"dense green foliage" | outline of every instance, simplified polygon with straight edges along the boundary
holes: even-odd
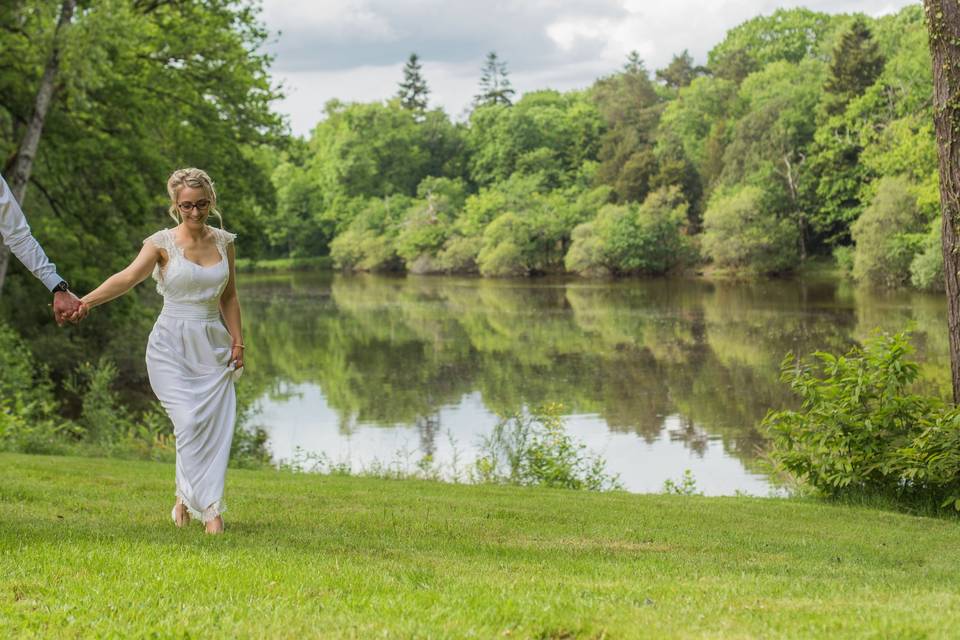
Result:
[[[853,263],[853,275],[859,280],[890,286],[902,285],[911,278],[911,266],[919,252],[926,228],[918,214],[916,196],[911,192],[909,183],[903,176],[892,178],[882,178],[878,183],[876,192],[871,202],[852,226],[851,232],[856,244]]]
[[[789,270],[796,261],[797,251],[797,230],[789,220],[780,218],[764,207],[765,194],[757,187],[746,186],[728,195],[717,190],[704,216],[703,251],[720,267],[754,269],[762,273],[775,273]]]
[[[960,508],[960,409],[946,406],[940,398],[913,393],[919,370],[917,364],[907,359],[912,350],[905,334],[875,336],[842,357],[823,352],[816,353],[817,367],[788,356],[782,364],[783,379],[802,400],[801,410],[769,413],[763,424],[773,438],[770,456],[775,465],[822,494],[833,497],[854,496],[880,496],[911,505]]]
[[[183,166],[203,166],[215,179],[226,226],[240,234],[243,255],[254,256],[268,248],[269,236],[264,232],[275,208],[275,191],[257,149],[285,144],[282,119],[271,109],[277,93],[268,72],[269,59],[260,49],[268,37],[255,8],[245,0],[156,2],[108,0],[81,4],[65,36],[59,73],[23,205],[32,230],[76,292],[85,293],[134,259],[145,236],[174,223],[167,214],[166,180],[173,169]],[[149,408],[149,392],[143,360],[143,345],[158,301],[149,286],[99,309],[79,328],[59,331],[53,326],[46,289],[14,259],[0,298],[0,319],[14,328],[32,354],[31,363],[43,363],[58,392],[65,420],[80,420],[82,399],[63,384],[71,378],[88,381],[76,364],[104,356],[121,384],[121,404],[137,417]],[[16,152],[29,122],[61,2],[15,0],[0,7],[0,158],[10,159]]]
[[[811,255],[871,256],[885,242],[854,225],[864,212],[875,218],[889,194],[877,194],[886,178],[915,195],[916,205],[898,212],[897,259],[854,268],[855,278],[888,287],[911,283],[934,289],[940,282],[930,223],[937,215],[937,167],[930,112],[931,76],[920,7],[912,6],[882,18],[820,13],[804,9],[780,10],[736,26],[710,52],[707,66],[699,67],[685,51],[651,76],[638,54],[632,53],[621,70],[599,79],[584,92],[535,91],[514,100],[504,96],[478,99],[466,122],[455,124],[439,109],[417,115],[398,101],[367,104],[331,104],[301,153],[275,156],[274,182],[279,192],[301,184],[291,195],[280,194],[279,207],[300,211],[298,236],[312,240],[296,252],[317,253],[329,246],[341,268],[360,270],[390,269],[417,272],[477,272],[490,276],[526,275],[565,270],[583,274],[660,273],[689,263],[692,254],[682,248],[705,245],[701,258],[723,268],[763,273],[792,271]],[[650,234],[670,233],[636,224],[638,207],[664,189],[677,189],[686,203],[684,225],[676,225],[675,255],[665,260]],[[437,215],[423,181],[448,179],[462,185],[464,198],[448,201]],[[371,215],[375,199],[409,196],[409,215]],[[507,76],[493,53],[484,69],[481,96]],[[606,189],[587,209],[568,214],[568,207],[595,189]],[[295,250],[276,243],[277,255]],[[852,249],[860,236],[865,246]]]
[[[594,220],[577,226],[573,231],[571,247],[567,253],[565,262],[567,270],[581,274],[662,274],[693,261],[693,250],[689,238],[685,233],[688,207],[677,187],[658,189],[641,204],[632,203],[620,205],[608,204],[601,208]]]

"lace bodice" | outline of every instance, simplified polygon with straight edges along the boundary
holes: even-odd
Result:
[[[206,267],[201,266],[187,259],[182,250],[175,242],[173,229],[163,229],[146,238],[143,243],[150,242],[167,253],[168,259],[162,270],[158,263],[152,274],[157,283],[157,291],[163,296],[165,301],[179,303],[210,303],[218,300],[226,285],[229,277],[227,257],[227,245],[234,241],[236,235],[221,229],[209,227],[221,258],[217,264]]]

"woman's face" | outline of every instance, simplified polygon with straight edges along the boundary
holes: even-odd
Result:
[[[185,186],[179,191],[177,202],[177,206],[184,224],[189,228],[199,228],[203,226],[209,214],[212,203],[210,199],[205,195],[203,189]]]

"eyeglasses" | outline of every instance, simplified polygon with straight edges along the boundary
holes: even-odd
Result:
[[[209,209],[211,205],[211,201],[207,200],[201,200],[194,203],[187,201],[176,204],[180,211],[185,212],[189,212],[196,208],[200,211],[205,211]]]

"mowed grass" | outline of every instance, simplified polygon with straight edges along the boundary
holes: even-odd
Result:
[[[206,537],[198,524],[181,531],[172,525],[173,466],[159,463],[0,454],[0,637],[553,638],[780,638],[955,638],[960,628],[960,523],[801,500],[582,493],[567,491],[239,470],[227,473],[227,535]]]

